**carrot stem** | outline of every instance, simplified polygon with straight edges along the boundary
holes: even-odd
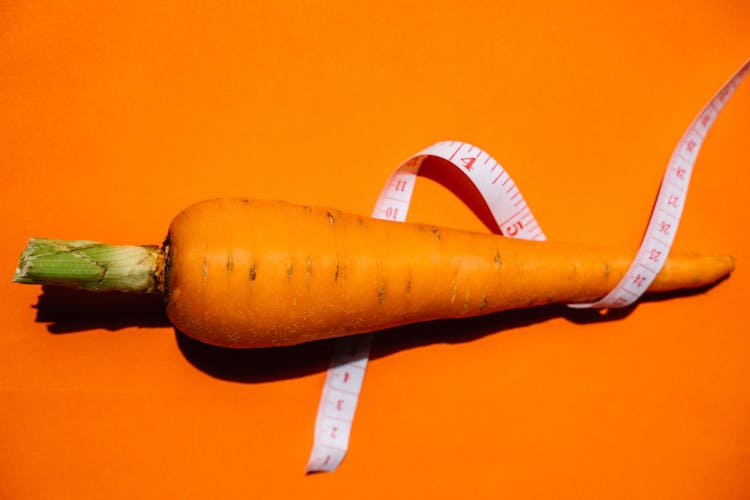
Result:
[[[159,271],[162,252],[155,246],[112,245],[86,240],[64,240],[41,238],[31,238],[22,253],[12,281],[20,283],[57,285],[94,291],[118,291],[140,293],[152,293],[159,292]]]

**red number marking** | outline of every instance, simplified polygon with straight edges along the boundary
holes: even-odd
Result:
[[[693,140],[689,140],[686,146],[686,150],[687,148],[688,152],[693,153],[695,148],[697,145],[695,141]]]
[[[646,279],[646,277],[641,275],[642,274],[638,274],[632,281],[634,285],[638,287],[642,287]]]
[[[670,231],[671,227],[671,224],[666,222],[667,221],[661,221],[659,227],[659,231],[666,235],[668,235]]]
[[[477,158],[473,157],[468,157],[466,158],[461,158],[461,160],[464,164],[464,166],[467,170],[471,170],[473,165]]]
[[[615,299],[615,305],[617,306],[621,306],[625,304],[628,300],[627,298],[623,296],[620,296]]]
[[[656,249],[651,249],[648,257],[650,261],[656,262],[658,261],[660,257],[662,252]]]
[[[344,401],[345,400],[339,399],[336,404],[336,408],[339,412],[340,411],[343,409]]]
[[[404,192],[406,188],[407,184],[407,181],[403,180],[398,180],[396,183],[395,187],[395,191]]]
[[[514,236],[518,234],[519,230],[523,229],[523,225],[521,221],[516,221],[515,223],[511,225],[506,227],[505,233],[509,236]]]
[[[348,371],[344,373],[344,377],[343,382],[346,383],[350,379],[350,375]]]
[[[332,427],[331,431],[330,436],[332,439],[336,439],[337,435],[338,427]]]
[[[668,200],[667,199],[667,204],[671,206],[676,208],[679,202],[679,196],[672,194],[670,194]]]
[[[390,207],[389,206],[386,210],[386,217],[390,219],[396,219],[397,217],[398,212],[398,208]]]
[[[681,180],[684,180],[684,177],[686,173],[686,169],[683,167],[677,167],[675,171],[675,175]]]

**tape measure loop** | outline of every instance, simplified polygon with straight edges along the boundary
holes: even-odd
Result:
[[[390,176],[379,196],[372,217],[397,221],[404,221],[408,213],[417,177],[423,164],[429,161],[438,161],[445,165],[453,166],[452,170],[445,169],[441,178],[437,169],[430,170],[430,177],[444,184],[456,179],[456,172],[469,183],[444,185],[455,193],[491,230],[498,231],[506,236],[525,239],[544,240],[545,236],[516,185],[507,172],[495,159],[481,149],[468,143],[456,141],[442,141],[423,150],[407,160]]]

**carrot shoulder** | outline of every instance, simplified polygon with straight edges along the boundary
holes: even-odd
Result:
[[[468,317],[502,310],[561,302],[582,302],[595,300],[606,294],[623,276],[633,255],[591,246],[515,240],[492,234],[476,233],[421,224],[388,222],[329,209],[292,205],[287,203],[234,199],[217,199],[199,203],[183,211],[173,220],[168,236],[165,279],[168,317],[178,329],[200,340],[217,345],[237,347],[259,347],[294,344],[440,318]],[[725,277],[734,268],[732,258],[723,256],[671,255],[649,290],[663,291],[704,286]]]

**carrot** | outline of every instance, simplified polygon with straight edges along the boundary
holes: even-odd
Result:
[[[167,315],[176,328],[197,339],[211,344],[234,347],[282,346],[441,318],[457,318],[553,303],[589,302],[604,296],[623,276],[633,256],[626,252],[584,245],[516,240],[501,236],[413,223],[397,223],[346,213],[330,208],[317,208],[278,202],[237,199],[214,199],[193,205],[175,217],[162,248],[103,245],[93,242],[62,242],[55,240],[31,240],[21,259],[14,281],[26,283],[51,283],[97,290],[114,289],[165,294]],[[734,267],[731,256],[670,255],[649,291],[666,291],[707,286],[727,276]]]

